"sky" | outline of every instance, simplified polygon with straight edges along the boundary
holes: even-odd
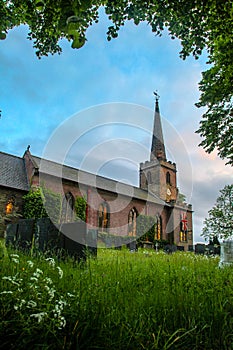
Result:
[[[61,40],[63,53],[59,55],[37,58],[31,41],[27,40],[27,27],[18,27],[10,31],[6,40],[0,42],[0,107],[1,111],[0,128],[0,151],[16,155],[21,157],[29,144],[32,154],[64,162],[69,165],[76,167],[138,186],[138,163],[148,160],[153,127],[154,105],[153,91],[157,90],[160,96],[159,102],[168,161],[172,160],[177,164],[178,174],[178,186],[181,192],[185,194],[188,203],[192,203],[194,212],[194,242],[203,242],[201,235],[204,219],[215,202],[220,190],[227,184],[232,183],[232,168],[219,158],[215,152],[209,155],[197,145],[202,141],[196,132],[204,110],[196,108],[195,104],[199,99],[198,83],[201,79],[201,72],[207,69],[205,52],[197,61],[192,56],[183,61],[179,56],[181,47],[178,39],[171,40],[165,30],[163,37],[155,37],[147,23],[136,26],[130,21],[120,30],[118,38],[108,42],[106,33],[109,22],[102,12],[99,23],[87,29],[87,43],[80,50],[73,50],[69,41]]]

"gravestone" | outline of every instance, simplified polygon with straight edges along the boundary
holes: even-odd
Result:
[[[60,241],[59,232],[58,228],[53,224],[49,218],[42,218],[37,220],[36,224],[36,228],[35,243],[39,250],[44,251],[48,250],[57,251],[57,250],[62,248],[62,245]]]
[[[205,252],[205,244],[197,243],[195,246],[195,254],[204,254]]]
[[[76,222],[72,223],[65,223],[61,225],[60,229],[60,233],[61,245],[65,252],[67,254],[68,254],[76,259],[74,260],[86,260],[86,224],[83,222]]]
[[[18,222],[17,241],[18,246],[23,249],[30,249],[32,245],[33,236],[34,232],[34,219],[20,219]]]
[[[106,248],[112,248],[112,238],[111,237],[107,237],[106,236],[105,241]]]
[[[166,246],[165,244],[164,250],[165,252],[170,254],[176,252],[177,250],[177,246],[175,245],[167,244]]]
[[[149,241],[141,241],[142,247],[146,249],[154,249],[154,243]]]
[[[137,250],[137,245],[136,241],[132,241],[127,244],[128,249],[132,252],[136,252]]]
[[[11,223],[7,225],[6,230],[6,239],[5,243],[7,247],[8,246],[13,245],[11,246],[15,247],[17,238],[18,224],[14,223],[14,224]]]
[[[184,246],[177,246],[177,251],[184,251]]]
[[[94,256],[97,256],[97,246],[98,234],[98,230],[94,229],[88,229],[86,233],[86,243],[87,249],[90,254]]]

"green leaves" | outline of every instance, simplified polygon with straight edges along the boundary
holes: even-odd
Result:
[[[32,190],[27,194],[23,197],[24,201],[24,209],[23,216],[26,218],[32,218],[37,219],[45,217],[48,217],[48,213],[53,222],[59,222],[61,210],[61,195],[53,192],[51,190],[44,188],[39,188],[35,190]]]
[[[232,238],[233,234],[233,185],[227,185],[220,191],[221,195],[217,199],[216,204],[209,212],[209,216],[204,222],[204,226],[202,234],[205,238],[212,240],[216,237],[222,239]]]
[[[82,197],[77,197],[75,201],[75,209],[77,217],[77,220],[81,220],[85,222],[86,220],[86,208],[87,204],[86,200]]]

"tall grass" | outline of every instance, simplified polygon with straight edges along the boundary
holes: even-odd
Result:
[[[222,269],[218,268],[218,258],[208,258],[190,253],[176,253],[171,255],[142,250],[134,254],[126,250],[120,251],[99,249],[97,258],[89,258],[85,264],[74,265],[71,261],[63,262],[41,256],[34,257],[11,251],[1,259],[1,336],[2,342],[1,349],[165,349],[233,349],[233,268],[227,267]]]

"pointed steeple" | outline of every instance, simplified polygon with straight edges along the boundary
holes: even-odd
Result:
[[[166,160],[166,155],[164,143],[162,128],[160,113],[159,108],[159,96],[155,91],[154,94],[156,98],[155,104],[154,123],[152,140],[151,151],[150,159],[151,161],[155,159],[162,160]]]

